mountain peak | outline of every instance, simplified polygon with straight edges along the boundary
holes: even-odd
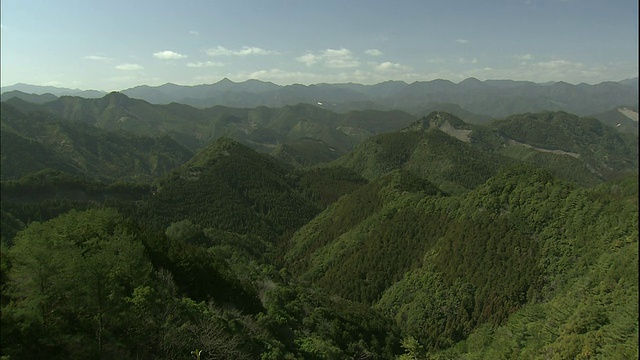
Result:
[[[458,129],[467,128],[468,126],[464,121],[457,117],[449,113],[441,111],[433,111],[428,115],[404,128],[402,131],[425,131],[432,128],[436,128],[451,127],[454,129]]]
[[[131,100],[132,99],[123,93],[116,91],[114,91],[104,96],[104,99],[109,100],[113,102],[120,103],[122,102]]]
[[[237,84],[229,79],[230,78],[225,77],[224,78],[219,81],[220,82],[214,83],[217,85],[226,85]]]
[[[483,82],[476,78],[472,77],[470,77],[458,83],[458,85],[463,86],[470,88],[480,88],[486,86]]]
[[[188,167],[202,167],[216,159],[221,157],[228,156],[236,149],[241,148],[245,148],[249,151],[253,151],[240,143],[227,137],[222,137],[213,141],[200,151],[190,160],[184,165]]]
[[[474,77],[470,77],[461,81],[459,84],[476,84],[481,83],[483,82]]]
[[[455,85],[454,83],[449,80],[441,79],[433,79],[435,80],[427,81],[428,84],[437,85],[444,85],[446,86]]]

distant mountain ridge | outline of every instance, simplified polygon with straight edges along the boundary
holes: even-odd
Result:
[[[107,94],[107,92],[96,90],[89,90],[73,89],[51,86],[31,85],[29,84],[20,83],[10,86],[2,87],[0,91],[3,95],[8,92],[15,91],[19,91],[24,93],[41,95],[49,93],[59,97],[60,96],[78,96],[88,98],[97,98],[102,97]]]
[[[139,135],[152,137],[166,134],[191,150],[196,150],[221,137],[229,137],[263,152],[274,150],[280,144],[306,137],[314,138],[324,142],[341,156],[365,138],[378,133],[397,130],[416,120],[415,116],[399,111],[382,111],[372,110],[337,113],[316,105],[306,104],[290,105],[279,108],[235,108],[220,106],[202,109],[176,103],[165,105],[156,105],[143,100],[131,98],[124,94],[114,92],[98,99],[89,99],[65,96],[44,104],[31,103],[19,98],[12,98],[3,102],[13,106],[23,112],[43,111],[68,121],[77,121],[108,130],[123,130]]]
[[[638,78],[627,79],[617,82],[610,81],[592,85],[583,83],[574,85],[563,82],[536,83],[528,81],[466,79],[456,84],[447,80],[417,81],[410,84],[402,81],[389,81],[371,85],[365,85],[352,83],[332,84],[323,83],[307,85],[295,84],[283,86],[254,79],[237,83],[225,78],[214,84],[186,86],[169,83],[158,86],[142,85],[120,91],[125,95],[158,104],[180,103],[202,108],[220,105],[232,107],[251,108],[260,106],[279,107],[301,103],[315,104],[336,111],[348,111],[363,108],[363,103],[368,103],[367,107],[382,110],[402,110],[418,116],[427,115],[420,112],[424,107],[434,103],[447,103],[456,104],[470,112],[491,117],[502,117],[518,113],[548,111],[565,111],[582,116],[601,113],[616,107],[637,105],[638,99]],[[35,94],[50,93],[57,96],[68,95],[86,97],[102,97],[106,93],[92,90],[86,91],[21,84],[1,88],[3,94],[15,90]]]

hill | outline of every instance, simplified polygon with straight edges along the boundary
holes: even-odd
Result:
[[[64,97],[41,106],[16,98],[2,103],[2,188],[0,282],[2,314],[0,355],[23,359],[184,358],[198,348],[204,357],[242,359],[571,358],[638,358],[638,138],[591,119],[562,112],[524,113],[482,124],[469,124],[451,113],[436,111],[418,119],[396,112],[359,111],[340,115],[316,105],[300,104],[276,109],[196,108],[181,104],[155,105],[116,93],[94,100]],[[197,144],[204,143],[193,153],[170,138],[169,134]],[[5,161],[16,174],[27,174],[15,180],[5,180]],[[457,86],[443,81],[432,84],[445,94]],[[463,86],[480,89],[488,84],[470,79]],[[244,134],[243,143],[218,134]],[[341,84],[344,91],[359,91],[357,84]],[[139,135],[123,131],[119,125],[140,129]],[[491,86],[510,88],[523,84],[499,83]]]
[[[46,169],[54,169],[94,179],[109,181],[120,180],[149,181],[153,178],[161,175],[186,162],[192,155],[189,151],[167,136],[148,137],[122,132],[111,132],[83,123],[64,121],[47,113],[37,112],[23,113],[5,102],[2,107],[1,123],[2,149],[2,179],[17,179],[30,173]]]
[[[515,115],[492,123],[490,127],[507,138],[511,144],[524,147],[548,154],[552,153],[562,155],[565,159],[570,156],[576,159],[591,172],[600,179],[611,179],[626,173],[633,172],[637,173],[638,165],[638,137],[628,134],[621,134],[593,118],[581,118],[575,115],[562,112]],[[553,162],[547,161],[543,163],[555,166]]]
[[[283,144],[278,145],[270,154],[280,161],[298,167],[306,167],[330,162],[338,158],[343,153],[328,145],[322,141],[311,138],[302,138]]]
[[[635,106],[627,107],[617,107],[608,111],[590,116],[597,119],[605,124],[615,128],[619,131],[625,133],[630,133],[638,135],[638,108],[637,104]]]
[[[4,92],[0,95],[0,101],[6,101],[12,98],[19,98],[25,101],[38,104],[44,104],[44,103],[56,100],[58,97],[50,93],[40,94],[42,95],[34,94],[30,94],[17,90],[10,91]]]
[[[637,172],[638,139],[630,135],[621,134],[594,119],[582,118],[562,112],[519,115],[495,121],[485,127],[466,123],[453,115],[442,112],[434,112],[399,132],[381,134],[366,140],[350,153],[336,160],[335,164],[349,168],[369,179],[374,179],[394,169],[407,169],[423,176],[447,192],[454,193],[474,188],[495,174],[499,169],[519,162],[523,162],[544,168],[565,179],[587,185],[591,185],[631,172]]]
[[[215,141],[200,151],[188,162],[157,182],[155,194],[148,202],[143,212],[149,217],[148,222],[164,229],[172,223],[187,219],[204,227],[242,234],[257,234],[265,241],[274,242],[281,236],[305,223],[317,213],[318,209],[308,200],[303,197],[295,187],[295,177],[289,174],[291,170],[265,155],[260,154],[228,138],[222,138]]]
[[[387,131],[396,130],[415,120],[414,116],[398,111],[354,111],[343,114],[338,114],[315,105],[301,104],[274,109],[265,107],[249,108],[232,108],[219,106],[203,109],[198,109],[182,104],[155,105],[145,101],[130,98],[120,93],[112,93],[98,99],[86,99],[78,97],[62,97],[54,101],[39,105],[26,102],[17,98],[10,99],[6,102],[26,113],[32,111],[48,112],[61,119],[86,123],[107,130],[122,130],[139,135],[148,136],[167,135],[193,151],[197,151],[213,140],[223,137],[229,137],[261,151],[268,152],[282,144],[302,138],[312,138],[326,143],[343,154],[352,149],[354,145],[371,135]]]
[[[414,184],[412,173],[394,171],[344,197],[294,234],[286,265],[302,279],[345,298],[370,304],[394,319],[401,329],[420,345],[422,356],[459,344],[447,357],[460,357],[469,351],[489,357],[511,351],[550,352],[572,357],[589,348],[589,338],[600,330],[609,329],[615,332],[589,351],[610,354],[637,353],[632,320],[617,318],[623,314],[638,314],[628,303],[634,303],[637,274],[633,265],[637,259],[636,239],[637,205],[630,193],[621,199],[609,196],[609,191],[618,185],[609,185],[590,191],[555,179],[548,173],[530,168],[512,168],[500,172],[467,194],[460,196],[444,196],[428,182],[408,187],[402,183]],[[609,266],[616,267],[612,271],[624,275],[626,285],[610,288],[616,294],[588,290],[571,299],[575,277],[601,284],[609,276],[597,270]],[[507,331],[527,327],[528,319],[538,325],[524,332],[547,340],[500,343],[508,339]],[[607,239],[599,235],[612,230],[609,221],[624,221],[624,234]],[[620,263],[610,264],[610,251],[630,251]],[[599,307],[593,300],[602,296],[610,300],[611,307]],[[587,320],[582,316],[593,311],[601,314],[598,321]],[[554,319],[565,327],[543,326],[544,319]],[[638,176],[626,179],[624,188],[631,191]],[[507,320],[508,324],[495,333],[491,329]],[[578,306],[561,306],[567,302]]]

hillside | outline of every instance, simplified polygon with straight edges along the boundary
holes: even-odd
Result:
[[[13,98],[18,98],[28,102],[39,104],[44,104],[44,103],[56,100],[58,97],[50,93],[41,94],[35,94],[27,93],[17,90],[10,91],[4,92],[0,95],[0,101],[6,101]]]
[[[305,223],[317,213],[318,209],[301,195],[294,186],[295,177],[288,175],[291,170],[271,159],[227,138],[223,138],[211,143],[185,164],[157,182],[157,189],[142,211],[150,214],[146,222],[164,229],[174,222],[188,219],[202,226],[242,234],[257,234],[265,241],[274,242],[281,236]]]
[[[631,135],[620,134],[594,119],[582,118],[562,112],[518,115],[495,121],[486,126],[467,124],[459,118],[445,112],[434,112],[398,132],[381,134],[366,140],[350,153],[336,160],[335,164],[352,169],[368,179],[374,179],[394,169],[407,169],[425,177],[448,193],[456,193],[475,188],[506,166],[523,162],[544,168],[562,178],[586,185],[592,185],[629,173],[637,173],[638,139]]]
[[[302,104],[290,105],[279,108],[258,107],[254,108],[234,108],[219,106],[201,109],[182,104],[155,105],[145,101],[130,98],[120,93],[111,93],[99,99],[88,99],[64,96],[53,101],[38,105],[16,98],[11,98],[5,102],[26,113],[37,111],[46,112],[65,120],[85,123],[107,130],[121,130],[144,136],[168,135],[192,151],[197,151],[212,141],[222,137],[229,137],[260,151],[269,152],[281,144],[303,138],[311,138],[322,141],[344,154],[366,137],[383,132],[397,130],[415,120],[414,116],[398,111],[354,111],[343,114],[336,113],[315,105]]]
[[[302,138],[283,144],[278,145],[270,154],[280,161],[298,167],[306,167],[330,162],[338,158],[342,153],[322,141],[311,138]]]
[[[468,194],[452,197],[444,196],[427,183],[413,188],[402,185],[409,173],[396,172],[385,176],[338,201],[294,234],[286,265],[301,278],[341,297],[370,304],[395,320],[405,334],[409,334],[430,354],[436,349],[445,349],[468,337],[474,341],[473,348],[461,344],[449,356],[458,357],[467,352],[498,356],[506,351],[538,353],[550,351],[561,357],[574,356],[588,347],[590,337],[607,328],[615,329],[616,335],[607,335],[604,341],[589,351],[604,353],[633,354],[634,320],[617,318],[625,313],[638,315],[630,305],[637,301],[637,272],[632,264],[637,263],[637,203],[632,194],[610,197],[609,191],[621,185],[610,185],[594,190],[585,190],[555,179],[545,172],[528,168],[516,168],[501,172]],[[604,284],[614,272],[625,279],[625,285],[611,285],[610,293],[585,291],[572,300],[568,294],[574,288],[573,277]],[[497,341],[512,341],[504,334],[515,326],[527,326],[520,316],[527,316],[538,325],[526,333],[551,340],[543,340],[504,344]],[[615,237],[601,237],[611,229],[611,221],[623,226]],[[513,313],[518,314],[491,338],[487,331],[511,318]],[[627,179],[623,191],[633,191],[638,182],[636,177]],[[546,328],[542,320],[546,317],[566,326]],[[601,313],[598,324],[580,314],[593,312]],[[611,307],[599,307],[593,299],[607,297]],[[623,257],[613,265],[610,250]],[[598,271],[608,266],[614,266],[610,276]],[[567,301],[580,306],[559,307]]]
[[[574,158],[578,160],[600,179],[611,179],[629,172],[637,173],[638,165],[638,137],[630,134],[622,134],[598,121],[590,118],[583,118],[563,112],[515,115],[492,123],[490,127],[509,139],[511,143],[517,146],[524,146],[539,152],[553,153]]]
[[[562,112],[526,113],[492,121],[486,125],[468,123],[447,112],[433,112],[417,120],[397,112],[368,111],[337,114],[317,106],[301,104],[277,109],[196,108],[179,104],[158,106],[115,93],[101,99],[59,98],[51,109],[17,99],[2,103],[2,160],[1,355],[24,359],[111,358],[183,358],[198,348],[208,357],[243,359],[552,358],[636,358],[638,354],[638,139],[594,120]],[[262,144],[269,154],[222,135],[192,153],[166,134],[152,137],[107,127],[113,114],[157,132],[175,116],[196,125],[208,123],[216,134],[249,132],[253,145]],[[294,132],[296,139],[278,145],[275,138]],[[61,119],[60,112],[75,119]]]
[[[161,175],[186,162],[192,155],[189,151],[167,136],[151,137],[140,136],[124,132],[110,132],[82,123],[64,121],[47,113],[37,112],[23,113],[5,102],[2,107],[1,121],[2,151],[2,179],[17,179],[30,173],[46,169],[53,169],[101,180],[118,180],[149,181],[153,178]]]
[[[634,106],[628,107],[617,107],[608,111],[590,116],[608,125],[615,128],[619,131],[625,133],[630,133],[638,135],[638,104]]]

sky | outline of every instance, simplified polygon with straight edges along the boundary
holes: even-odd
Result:
[[[638,0],[632,0],[321,0],[173,0],[120,0],[98,1],[76,0],[1,0],[0,76],[2,87],[19,83],[111,91],[142,85],[156,86],[168,83],[183,85],[211,84],[226,78],[236,82],[254,79],[281,84],[349,83],[374,84],[390,80],[400,80],[408,82],[444,79],[457,83],[467,78],[524,80],[542,83],[550,81],[596,84],[605,81],[617,81],[638,76]]]

